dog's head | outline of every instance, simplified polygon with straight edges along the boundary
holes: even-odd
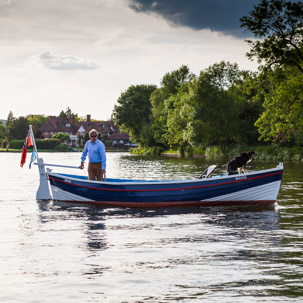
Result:
[[[257,154],[253,151],[250,151],[246,153],[248,154],[250,159],[253,160],[257,158]]]

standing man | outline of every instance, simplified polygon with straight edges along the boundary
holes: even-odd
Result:
[[[86,142],[81,158],[81,163],[79,167],[81,169],[85,168],[84,167],[84,162],[88,153],[89,160],[88,171],[89,180],[93,180],[102,181],[103,176],[106,172],[106,160],[105,145],[98,138],[97,140],[98,132],[94,129],[92,129],[89,133],[90,140]]]

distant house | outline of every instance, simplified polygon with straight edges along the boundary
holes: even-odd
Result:
[[[127,150],[131,147],[137,147],[138,145],[130,142],[130,137],[128,133],[113,133],[108,137],[108,141],[109,141],[113,149],[118,149],[120,150],[127,149]]]
[[[118,148],[127,149],[131,146],[128,133],[120,133],[119,127],[111,120],[107,121],[91,121],[91,115],[87,115],[87,120],[83,121],[77,122],[73,124],[71,119],[67,121],[59,117],[51,116],[49,120],[43,124],[40,129],[41,133],[41,137],[47,139],[56,134],[60,132],[69,135],[71,139],[71,142],[64,142],[67,144],[74,147],[79,147],[85,143],[85,134],[89,132],[91,129],[95,129],[101,134],[101,139],[105,144],[111,148]]]

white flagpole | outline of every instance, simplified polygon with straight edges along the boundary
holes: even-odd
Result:
[[[32,125],[29,125],[30,130],[31,140],[33,144],[35,152],[36,152],[37,158],[38,160],[39,158],[36,145],[35,138],[33,132]]]

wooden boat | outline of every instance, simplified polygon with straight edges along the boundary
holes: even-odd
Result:
[[[77,168],[68,166],[51,164],[45,164],[42,158],[37,157],[40,176],[40,185],[36,196],[37,200],[51,200],[68,203],[72,203],[89,204],[104,207],[141,207],[152,208],[159,207],[228,205],[231,204],[243,205],[248,204],[272,204],[276,202],[281,183],[283,171],[283,164],[281,163],[275,168],[235,175],[222,175],[210,177],[216,166],[209,167],[198,179],[186,180],[165,180],[161,181],[151,180],[142,180],[108,179],[105,181],[93,181],[87,180],[85,176],[57,173],[45,167],[50,166]]]
[[[145,207],[149,208],[164,207],[189,206],[243,204],[272,204],[276,202],[281,182],[283,171],[283,164],[281,163],[275,168],[269,169],[237,175],[205,177],[201,179],[163,181],[145,180],[108,179],[105,181],[89,181],[84,176],[56,173],[48,169],[46,175],[51,194],[48,198],[57,201],[68,203],[73,203],[90,204],[105,207]]]

